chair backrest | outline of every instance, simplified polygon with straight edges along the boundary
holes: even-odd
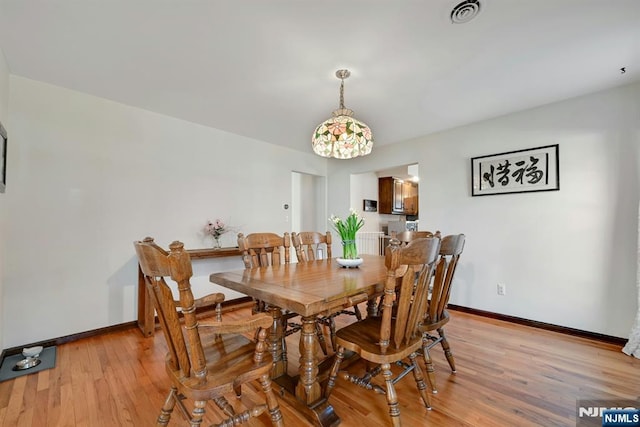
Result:
[[[393,344],[396,348],[400,348],[410,340],[418,335],[418,326],[424,315],[428,302],[428,288],[435,266],[439,251],[440,241],[438,237],[414,239],[405,246],[401,246],[398,240],[392,239],[390,245],[386,248],[385,259],[387,271],[382,308],[382,315],[379,344],[383,353],[389,345]],[[395,317],[395,325],[392,331],[392,317]],[[396,290],[399,282],[399,294],[396,299]]]
[[[440,237],[441,235],[439,230],[434,233],[429,231],[404,231],[396,234],[395,238],[401,242],[401,244],[406,244],[417,238],[426,238],[435,236]]]
[[[197,326],[194,297],[191,290],[190,279],[192,272],[190,256],[184,249],[183,243],[175,241],[169,245],[169,253],[154,243],[153,238],[148,237],[141,241],[135,241],[134,245],[147,288],[152,299],[167,343],[171,367],[174,371],[179,369],[185,378],[194,375],[199,378],[204,378],[206,373],[206,366],[204,353]],[[178,284],[180,306],[184,319],[185,335],[183,334],[178,313],[171,290],[165,281],[167,276]]]
[[[299,262],[312,261],[316,259],[327,259],[332,258],[332,248],[331,250],[332,238],[331,234],[328,230],[325,234],[318,232],[310,231],[312,232],[293,232],[291,238],[292,236],[293,245]]]
[[[290,261],[290,252],[291,240],[289,232],[285,232],[282,237],[274,233],[252,233],[245,236],[241,233],[238,234],[238,246],[246,269],[250,268],[273,265],[284,263],[288,264]]]
[[[433,285],[425,322],[432,323],[438,322],[442,319],[444,311],[447,306],[449,300],[452,282],[459,259],[464,247],[465,239],[465,234],[462,234],[445,236],[441,242],[439,254],[440,256],[434,275]]]

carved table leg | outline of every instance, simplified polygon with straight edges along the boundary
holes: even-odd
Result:
[[[302,318],[302,328],[299,348],[300,352],[299,371],[299,380],[296,389],[296,397],[302,402],[309,405],[321,398],[321,388],[318,382],[318,360],[316,354],[317,347],[315,322],[316,322],[315,316]]]
[[[318,380],[318,359],[316,355],[318,347],[316,329],[315,325],[316,321],[315,316],[302,318],[302,328],[299,346],[300,350],[299,377],[295,389],[295,402],[289,402],[295,407],[315,426],[324,427],[333,427],[340,424],[340,419],[335,413],[333,408],[329,403],[322,395],[321,385]]]
[[[287,368],[286,350],[283,348],[284,336],[284,331],[282,325],[282,312],[280,308],[276,307],[269,307],[269,311],[273,319],[272,327],[270,328],[267,340],[269,348],[273,358],[273,365],[271,373],[271,378],[276,378],[286,374]]]

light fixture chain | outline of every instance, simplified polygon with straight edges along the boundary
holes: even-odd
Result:
[[[344,103],[344,78],[341,78],[340,95],[340,103],[339,107],[340,109],[344,109],[345,108]]]

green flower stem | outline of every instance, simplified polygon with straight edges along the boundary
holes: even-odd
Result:
[[[354,259],[358,258],[357,249],[355,240],[344,240],[342,241],[343,249],[343,258],[348,259]]]
[[[364,220],[358,216],[358,215],[353,209],[347,218],[343,220],[333,215],[330,219],[335,229],[339,234],[341,238],[343,246],[343,258],[350,259],[354,259],[358,258],[356,243],[356,233],[364,224]]]

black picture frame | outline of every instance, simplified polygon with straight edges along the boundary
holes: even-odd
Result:
[[[1,147],[0,148],[2,156],[0,160],[0,168],[1,166],[0,175],[0,193],[4,193],[6,189],[6,178],[7,156],[7,145],[8,141],[7,132],[0,122],[0,143]]]
[[[363,199],[363,211],[366,212],[377,212],[377,202],[378,201],[374,200]]]
[[[543,146],[471,158],[471,189],[472,196],[479,196],[543,191],[556,191],[560,190],[559,167],[559,144]]]

